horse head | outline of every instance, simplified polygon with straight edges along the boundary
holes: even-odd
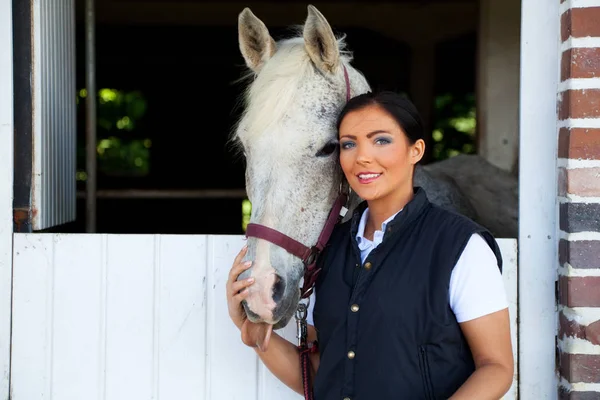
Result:
[[[347,100],[346,69],[351,97],[363,93],[370,89],[365,77],[351,65],[351,54],[345,50],[344,40],[336,38],[326,18],[314,6],[308,6],[308,16],[297,36],[277,41],[273,39],[264,23],[247,8],[240,13],[238,23],[240,49],[252,79],[244,95],[244,109],[233,136],[246,158],[246,190],[252,205],[251,222],[272,228],[310,247],[316,242],[339,191],[343,176],[339,166],[337,135],[335,124],[337,115]],[[243,279],[251,276],[256,278],[244,303],[246,313],[251,322],[265,322],[277,328],[285,326],[294,313],[300,298],[300,288],[305,266],[300,258],[265,240],[249,237],[246,259],[253,262],[252,267],[238,278]]]

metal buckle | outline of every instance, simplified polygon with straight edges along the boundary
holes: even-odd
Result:
[[[303,262],[306,267],[315,263],[320,251],[319,250],[316,246],[312,246],[308,255]]]
[[[308,304],[309,303],[305,304],[301,302],[298,305],[295,316],[297,327],[297,332],[298,346],[301,348],[305,348],[307,344],[307,322],[308,308]]]

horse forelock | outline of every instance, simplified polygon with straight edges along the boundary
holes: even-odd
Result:
[[[311,61],[309,56],[304,47],[304,40],[302,36],[282,40],[277,43],[277,50],[271,59],[267,62],[258,74],[249,73],[244,79],[253,79],[247,86],[242,96],[242,100],[244,109],[232,135],[232,140],[238,147],[242,143],[256,143],[257,137],[267,132],[282,132],[276,126],[282,123],[297,97],[303,84],[317,80],[319,75]],[[344,38],[338,39],[341,61],[349,69],[353,69],[349,64],[352,59],[352,54],[345,50],[345,43]],[[314,95],[319,97],[320,93],[316,91]],[[315,82],[315,90],[317,87],[317,82]]]

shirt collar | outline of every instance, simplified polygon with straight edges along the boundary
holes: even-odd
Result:
[[[366,250],[374,242],[364,237],[364,233],[370,209],[366,208],[363,213],[359,223],[357,232],[356,237],[357,243],[360,250]],[[395,218],[402,210],[401,210],[391,216],[382,223],[381,230],[374,232],[374,240],[378,231],[382,236],[386,228],[387,224]]]

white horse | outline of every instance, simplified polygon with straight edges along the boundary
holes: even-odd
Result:
[[[266,26],[247,8],[240,13],[238,23],[240,49],[252,79],[245,94],[245,108],[236,128],[233,138],[243,151],[246,159],[246,189],[253,208],[250,222],[268,226],[308,246],[316,242],[344,178],[338,163],[336,117],[346,101],[347,89],[344,74],[344,67],[349,76],[350,95],[355,96],[370,90],[369,84],[363,75],[351,65],[352,56],[345,49],[344,40],[335,37],[327,20],[314,6],[308,6],[308,16],[299,34],[295,37],[277,42],[271,36]],[[304,269],[302,261],[285,250],[264,240],[249,237],[247,259],[253,261],[253,265],[240,279],[251,276],[256,279],[244,304],[248,318],[254,322],[262,322],[279,327],[285,326],[293,315],[300,297],[299,288]],[[433,203],[455,210],[476,219],[476,209],[457,187],[453,178],[443,173],[443,163],[441,167],[418,167],[415,176],[415,184],[424,188]]]
[[[370,89],[364,76],[350,65],[351,55],[344,51],[344,41],[336,39],[325,17],[314,6],[308,6],[308,15],[300,35],[276,43],[263,23],[246,7],[239,16],[239,41],[241,53],[254,78],[245,94],[245,108],[235,131],[235,138],[242,147],[246,160],[246,189],[253,208],[250,222],[262,224],[277,230],[308,246],[316,242],[340,187],[343,177],[337,158],[337,133],[335,127],[336,116],[346,102],[346,84],[343,69],[347,69],[352,97]],[[299,298],[299,285],[305,268],[301,260],[279,247],[260,239],[249,238],[247,259],[254,261],[251,269],[240,278],[251,276],[256,279],[245,302],[246,311],[251,321],[262,321],[279,326],[285,326],[296,309]]]

